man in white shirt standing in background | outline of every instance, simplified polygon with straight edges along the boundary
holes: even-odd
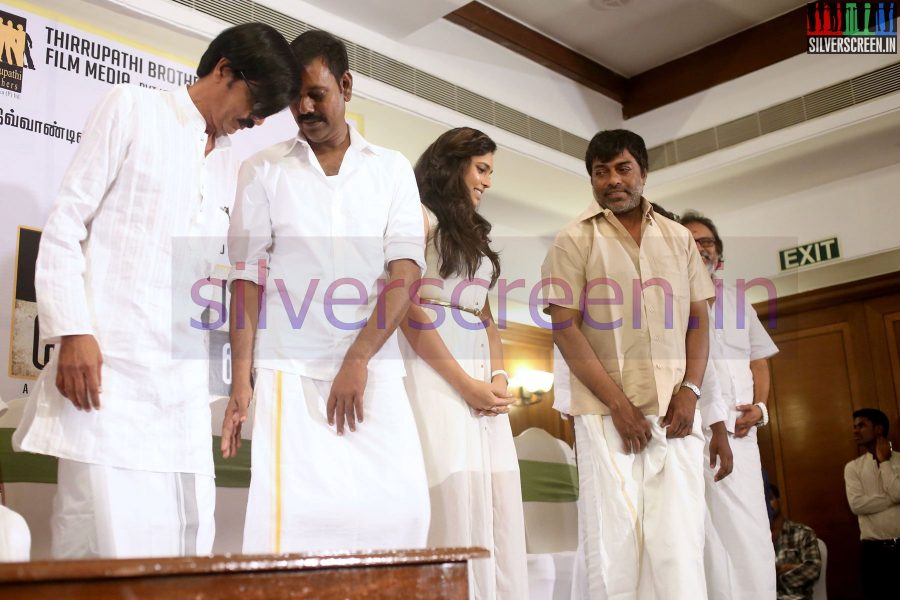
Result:
[[[889,438],[889,419],[882,411],[872,408],[864,408],[853,412],[854,441],[865,450],[863,454],[846,465],[844,472],[847,498],[852,512],[858,516],[861,541],[861,571],[864,595],[867,600],[894,597],[897,592],[897,569],[900,565],[900,455],[893,452]]]
[[[719,355],[713,363],[723,401],[718,405],[726,409],[728,413],[703,418],[710,423],[724,420],[733,456],[733,470],[729,477],[716,482],[711,470],[706,470],[706,498],[713,531],[707,531],[707,543],[724,546],[705,551],[709,600],[772,600],[776,597],[775,558],[771,540],[756,428],[768,424],[767,398],[769,394],[770,380],[767,358],[777,353],[778,349],[760,322],[752,306],[746,301],[739,307],[736,290],[714,276],[723,263],[723,243],[713,222],[695,211],[687,211],[679,220],[692,234],[705,264],[716,284],[716,301],[710,308],[711,344],[718,349]]]
[[[290,106],[300,129],[294,138],[258,153],[242,165],[229,236],[232,292],[231,333],[233,372],[232,393],[223,424],[222,450],[225,457],[235,455],[251,398],[255,399],[251,476],[243,549],[249,553],[414,548],[426,545],[430,508],[425,469],[417,429],[403,382],[404,370],[395,330],[408,308],[410,287],[424,270],[424,222],[412,166],[400,153],[368,143],[345,119],[345,105],[352,97],[352,80],[344,43],[325,31],[308,31],[291,44],[301,70],[300,100]]]
[[[175,281],[185,274],[196,279],[208,276],[206,256],[179,251],[181,240],[199,238],[204,248],[223,243],[237,172],[230,155],[228,134],[256,125],[297,97],[297,67],[286,40],[271,26],[253,23],[227,29],[213,40],[201,59],[193,85],[168,92],[126,85],[113,87],[93,112],[42,235],[35,278],[42,343],[55,343],[57,350],[39,378],[14,437],[15,449],[59,457],[58,488],[52,515],[53,553],[56,558],[124,557],[209,554],[213,545],[215,494],[205,336],[189,323],[178,322],[176,303],[190,303],[191,288],[179,289]]]

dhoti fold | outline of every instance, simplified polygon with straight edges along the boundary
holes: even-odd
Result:
[[[251,477],[243,546],[244,553],[321,552],[425,547],[430,515],[427,480],[416,427],[402,379],[368,382],[364,398],[364,421],[351,433],[347,428],[341,437],[326,420],[326,405],[332,382],[277,371],[258,369],[254,391],[254,414]]]
[[[734,471],[722,481],[714,482],[715,470],[706,469],[706,497],[709,514],[704,559],[706,567],[710,600],[774,600],[776,596],[775,557],[769,526],[760,458],[755,429],[747,437],[737,438],[729,434],[729,441],[734,457]],[[708,432],[705,452],[708,458],[708,444],[712,434]]]
[[[646,449],[638,454],[627,454],[610,416],[587,415],[575,417],[576,443],[580,484],[579,511],[582,542],[586,561],[588,597],[595,600],[703,600],[707,597],[703,563],[705,502],[704,497],[703,454],[704,440],[698,413],[691,434],[685,438],[667,439],[657,416],[646,416],[651,427],[652,438]]]
[[[123,558],[204,555],[211,554],[215,532],[215,481],[211,476],[188,473],[154,472],[126,469],[59,459],[57,493],[54,500],[51,522],[53,557],[59,559]]]

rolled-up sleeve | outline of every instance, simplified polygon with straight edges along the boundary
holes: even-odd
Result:
[[[575,310],[581,310],[581,298],[586,285],[586,275],[584,259],[579,249],[576,237],[564,231],[557,235],[544,260],[541,270],[542,279],[540,283],[544,307],[543,311],[549,314],[550,305],[554,305]]]
[[[411,165],[399,152],[393,158],[393,169],[394,189],[384,236],[384,245],[385,267],[394,260],[407,259],[415,261],[423,272],[426,268],[424,252],[425,241],[424,234],[424,222],[419,193]]]
[[[264,286],[268,267],[273,238],[273,231],[270,213],[269,197],[265,183],[265,173],[260,171],[264,168],[249,161],[242,165],[239,174],[235,201],[228,232],[228,251],[231,267],[228,278],[229,286],[237,279],[245,280]]]
[[[134,101],[126,86],[116,86],[110,90],[88,118],[78,149],[64,177],[53,209],[42,233],[35,273],[35,282],[42,343],[57,343],[63,335],[94,334],[93,315],[85,284],[86,261],[82,245],[89,236],[90,224],[114,181],[125,158],[131,138],[131,127]]]

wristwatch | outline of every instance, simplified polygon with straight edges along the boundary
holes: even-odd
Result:
[[[762,427],[766,426],[769,422],[769,416],[767,406],[764,402],[758,402],[753,404],[761,409],[762,416],[761,420],[754,425],[757,427]]]
[[[701,394],[701,388],[695,384],[688,381],[683,381],[680,385],[680,387],[688,389],[693,392],[698,399],[700,398]]]

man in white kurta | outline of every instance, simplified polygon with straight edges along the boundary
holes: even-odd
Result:
[[[578,218],[558,234],[543,264],[544,299],[553,322],[555,340],[572,371],[570,413],[574,415],[580,486],[579,513],[591,600],[705,599],[706,589],[702,559],[704,523],[703,440],[696,408],[706,367],[708,342],[706,300],[713,296],[713,287],[686,229],[655,212],[642,194],[648,163],[644,141],[631,131],[617,130],[598,133],[588,147],[586,162],[595,200]]]
[[[397,152],[371,144],[344,120],[344,104],[351,98],[352,84],[343,43],[323,31],[305,33],[291,44],[302,70],[300,100],[290,107],[301,128],[295,137],[255,155],[242,166],[228,244],[232,265],[232,309],[233,389],[223,428],[223,453],[233,455],[252,394],[255,406],[252,440],[252,471],[243,546],[245,553],[310,552],[424,547],[430,512],[425,469],[413,414],[403,384],[404,370],[395,330],[409,303],[409,288],[424,268],[424,226],[414,174],[408,161]]]
[[[113,87],[92,114],[41,238],[35,278],[42,343],[56,343],[58,349],[39,377],[14,437],[15,449],[59,457],[58,488],[52,515],[52,548],[55,558],[119,557],[207,554],[213,546],[215,493],[211,441],[206,337],[181,314],[198,317],[203,307],[191,306],[191,284],[209,276],[210,262],[223,243],[236,175],[227,134],[257,122],[288,103],[295,70],[286,41],[271,26],[249,24],[223,31],[203,56],[194,85],[168,92],[126,85]],[[250,48],[270,51],[263,59],[252,58]],[[270,107],[257,113],[263,101]]]
[[[760,322],[751,304],[738,296],[739,291],[716,278],[716,300],[709,308],[711,347],[719,348],[719,356],[713,362],[724,402],[704,414],[704,422],[724,422],[734,461],[733,473],[726,479],[718,482],[707,472],[706,491],[711,527],[708,531],[706,559],[710,600],[773,600],[776,596],[775,555],[771,540],[756,428],[768,422],[767,400],[769,389],[767,358],[777,353],[778,349]],[[723,243],[712,221],[695,212],[686,212],[681,221],[691,232],[709,272],[715,277],[722,263]],[[707,433],[707,448],[711,437]]]

